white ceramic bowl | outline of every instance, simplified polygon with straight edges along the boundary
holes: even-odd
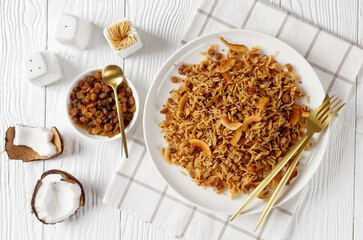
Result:
[[[121,134],[118,134],[111,138],[110,138],[106,136],[95,135],[89,134],[87,130],[76,125],[72,120],[70,114],[69,116],[68,107],[71,102],[70,95],[73,89],[73,88],[77,86],[79,81],[85,79],[85,77],[93,75],[96,71],[101,71],[102,73],[102,69],[92,69],[82,73],[74,79],[69,88],[66,95],[65,108],[65,110],[67,118],[74,129],[81,135],[89,139],[106,142],[107,141],[112,141],[121,138]],[[134,99],[135,99],[136,110],[134,114],[133,118],[129,124],[125,129],[126,136],[130,134],[128,133],[132,133],[139,114],[139,98],[136,89],[130,80],[126,78],[127,85],[132,89]]]

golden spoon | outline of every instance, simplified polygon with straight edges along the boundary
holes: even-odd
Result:
[[[122,114],[121,107],[118,98],[117,89],[118,87],[125,79],[123,72],[123,71],[119,66],[115,65],[108,65],[103,69],[102,74],[102,78],[105,83],[113,89],[117,108],[118,116],[123,143],[126,158],[128,158],[128,152],[126,138],[123,119]]]

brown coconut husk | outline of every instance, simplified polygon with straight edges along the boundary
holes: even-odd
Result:
[[[54,135],[52,142],[56,146],[57,152],[56,154],[50,157],[41,156],[31,148],[27,146],[21,145],[13,145],[13,140],[15,136],[15,127],[9,127],[6,133],[5,142],[5,151],[7,152],[9,159],[14,160],[19,160],[19,159],[25,162],[40,160],[47,160],[52,159],[56,157],[62,153],[64,149],[64,146],[62,137],[56,127],[52,127],[50,130]]]

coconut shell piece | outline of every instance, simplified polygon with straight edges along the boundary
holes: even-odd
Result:
[[[21,145],[13,145],[13,140],[15,136],[15,127],[9,127],[6,133],[5,142],[5,151],[7,152],[9,159],[16,160],[21,160],[24,162],[26,162],[38,160],[48,160],[56,157],[62,153],[64,149],[64,146],[62,137],[56,127],[52,127],[50,130],[54,135],[52,142],[56,146],[57,152],[56,154],[51,157],[45,157],[40,155],[31,148],[27,146]]]
[[[42,184],[42,180],[47,176],[51,174],[58,174],[62,176],[61,181],[64,181],[75,184],[78,184],[81,190],[81,193],[79,207],[70,217],[77,213],[78,209],[85,204],[85,193],[82,184],[73,176],[67,172],[61,170],[55,169],[53,169],[43,173],[41,177],[37,182],[34,189],[31,201],[31,207],[32,213],[34,213],[37,219],[44,224],[46,224],[53,225],[57,223],[48,223],[38,217],[38,214],[35,207],[35,202],[37,194],[39,189]],[[59,222],[61,222],[65,220],[65,219],[61,221]]]

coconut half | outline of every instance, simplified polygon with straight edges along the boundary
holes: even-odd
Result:
[[[52,127],[50,130],[54,135],[52,142],[55,146],[57,150],[56,154],[50,157],[42,156],[31,148],[27,146],[23,145],[14,145],[13,142],[15,135],[15,127],[9,127],[6,133],[5,142],[5,151],[7,152],[9,159],[16,160],[20,159],[24,162],[26,162],[38,160],[46,160],[51,159],[56,157],[62,153],[64,149],[64,146],[62,138],[59,132],[56,127]]]
[[[42,174],[41,179],[37,183],[34,190],[31,202],[31,208],[38,220],[45,224],[53,224],[61,222],[65,220],[76,213],[79,208],[85,204],[85,195],[82,184],[74,177],[70,174],[61,170],[53,169]]]

